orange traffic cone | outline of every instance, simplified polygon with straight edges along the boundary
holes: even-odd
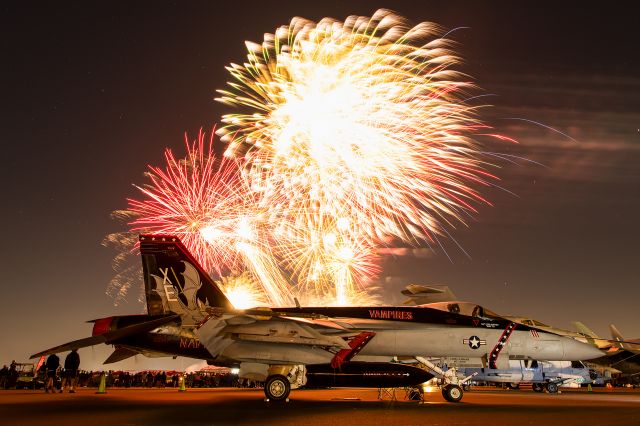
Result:
[[[97,394],[106,394],[106,376],[104,372],[103,372],[101,376],[99,387],[96,393]]]

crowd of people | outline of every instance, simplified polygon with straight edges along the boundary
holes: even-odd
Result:
[[[180,377],[184,374],[176,371],[142,371],[138,372],[120,371],[88,371],[80,370],[77,375],[76,387],[99,387],[103,374],[105,377],[105,387],[128,388],[178,388],[180,385]],[[184,375],[185,386],[189,388],[239,387],[260,387],[261,383],[242,379],[238,379],[237,375],[226,373],[193,372]],[[64,370],[60,373],[64,377]],[[59,382],[58,387],[62,387]]]
[[[62,366],[59,357],[53,353],[39,367],[35,372],[31,387],[39,389],[44,388],[45,392],[56,392],[63,393],[66,389],[70,393],[75,393],[75,389],[79,387],[99,387],[104,376],[106,387],[115,387],[128,388],[132,387],[153,388],[163,388],[170,387],[177,388],[181,386],[181,377],[183,377],[185,387],[192,388],[236,387],[247,388],[262,387],[262,383],[240,378],[228,370],[208,371],[199,371],[186,374],[178,371],[165,371],[161,370],[132,372],[126,371],[93,371],[79,370],[80,358],[76,350],[72,350],[66,357]],[[4,366],[0,372],[0,389],[12,389],[17,387],[18,373],[15,360],[10,367]]]

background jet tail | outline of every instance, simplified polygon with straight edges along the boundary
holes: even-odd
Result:
[[[626,341],[615,325],[610,324],[610,329],[612,337],[618,347],[624,350],[631,351],[629,352],[639,353],[640,349],[640,345],[634,341]]]
[[[596,339],[600,337],[583,323],[579,321],[574,321],[573,324],[578,332],[579,333],[586,337],[590,337]]]
[[[600,338],[597,334],[584,324],[579,321],[574,321],[573,324],[579,334],[585,337],[588,343],[593,345],[603,350],[611,349],[612,342],[609,340],[604,338]]]
[[[612,337],[612,339],[619,342],[624,340],[623,336],[621,334],[614,324],[610,324],[610,329]]]
[[[148,315],[158,315],[172,313],[182,314],[199,311],[207,307],[213,307],[231,310],[233,306],[209,275],[189,252],[176,236],[151,235],[140,235],[140,247]]]

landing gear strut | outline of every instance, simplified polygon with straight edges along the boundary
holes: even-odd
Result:
[[[277,402],[284,401],[288,398],[291,388],[289,380],[284,375],[276,374],[268,377],[265,383],[264,390],[267,400]]]
[[[415,357],[416,360],[427,368],[437,376],[442,382],[442,394],[445,400],[449,402],[459,402],[463,396],[463,386],[468,386],[469,381],[478,373],[475,373],[467,377],[460,379],[457,374],[457,370],[453,368],[446,371],[443,370],[424,357]]]

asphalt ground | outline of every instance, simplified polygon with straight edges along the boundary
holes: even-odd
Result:
[[[364,389],[292,390],[289,403],[265,403],[262,390],[225,388],[207,389],[189,389],[182,393],[175,389],[107,389],[107,394],[96,394],[96,389],[80,389],[74,394],[46,394],[42,391],[0,391],[0,425],[244,425],[423,425],[640,425],[640,390],[622,390],[594,389],[593,393],[586,390],[565,390],[556,395],[537,393],[527,390],[473,389],[466,393],[461,403],[446,403],[439,392],[426,394],[424,403],[407,401],[403,389],[396,390],[396,401],[390,400],[390,395],[385,395],[383,400],[378,399],[378,389]]]

